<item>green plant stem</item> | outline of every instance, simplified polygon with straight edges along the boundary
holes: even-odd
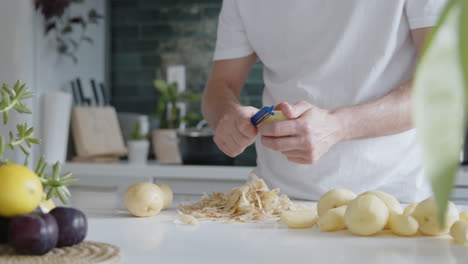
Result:
[[[8,111],[12,109],[19,101],[18,99],[13,99],[10,103],[9,105],[2,109],[0,109],[0,113]]]

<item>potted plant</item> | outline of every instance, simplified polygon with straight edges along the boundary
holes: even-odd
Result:
[[[154,87],[160,94],[156,107],[156,115],[159,120],[159,129],[154,130],[152,133],[153,146],[157,161],[160,163],[171,164],[181,164],[181,157],[178,146],[177,139],[177,130],[182,127],[184,127],[186,122],[192,120],[199,119],[199,115],[195,114],[185,114],[185,110],[180,107],[185,102],[191,102],[199,100],[200,96],[190,92],[179,92],[177,83],[172,83],[168,84],[165,80],[154,80]]]
[[[141,132],[141,126],[140,122],[137,122],[134,130],[131,135],[131,139],[127,141],[128,149],[128,157],[129,163],[134,164],[145,164],[147,160],[149,149],[149,142],[147,139],[147,135]]]

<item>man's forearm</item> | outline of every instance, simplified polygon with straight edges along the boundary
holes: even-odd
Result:
[[[341,108],[332,111],[332,114],[336,116],[343,127],[343,132],[341,137],[342,141],[384,136],[403,132],[412,128],[411,109],[411,80],[382,97],[365,103],[353,106]]]
[[[203,115],[204,117],[212,128],[215,128],[218,122],[226,112],[230,110],[230,109],[239,105],[239,96],[234,93],[233,89],[229,88],[229,84],[225,82],[220,80],[221,81],[211,81],[208,83],[203,97],[202,108]]]

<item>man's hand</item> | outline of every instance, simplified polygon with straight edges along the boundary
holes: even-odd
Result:
[[[216,125],[214,141],[221,150],[230,157],[235,157],[244,151],[246,147],[252,144],[255,140],[258,130],[250,121],[250,118],[260,109],[248,106],[240,106],[240,105],[233,108],[222,117]]]
[[[301,101],[294,105],[286,103],[282,103],[277,106],[277,109],[282,110],[283,114],[291,120],[261,124],[258,129],[262,137],[262,144],[266,147],[273,150],[278,151],[285,155],[289,161],[301,164],[311,164],[317,162],[321,156],[328,152],[330,148],[342,140],[344,134],[339,121],[330,111],[319,108],[305,101]]]

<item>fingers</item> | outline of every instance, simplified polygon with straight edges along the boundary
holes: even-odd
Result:
[[[282,152],[302,149],[308,144],[300,137],[270,137],[262,136],[261,141],[264,146],[268,148],[273,150]]]
[[[219,149],[227,155],[231,157],[235,157],[242,153],[245,149],[247,147],[253,143],[258,132],[257,128],[250,123],[250,114],[255,113],[257,109],[252,107],[242,107],[237,109],[237,112],[230,113],[224,116],[219,122],[216,128],[214,140]]]
[[[303,114],[312,108],[312,106],[309,102],[305,101],[300,101],[293,105],[291,105],[287,102],[283,102],[278,105],[278,110],[281,110],[286,117],[290,119],[294,119],[298,118]]]
[[[299,120],[289,120],[276,122],[266,123],[262,124],[258,126],[258,131],[261,135],[265,136],[276,137],[295,136],[300,135],[306,135],[312,132],[312,125],[305,120],[297,119]]]
[[[249,121],[247,122],[243,121],[242,120],[240,124],[238,124],[237,128],[242,135],[249,138],[253,138],[257,135],[258,131],[258,129]]]
[[[222,152],[231,157],[236,157],[232,155],[235,153],[234,152],[231,147],[230,144],[228,144],[226,140],[224,140],[220,137],[216,135],[215,134],[214,139],[213,137],[215,143]]]

